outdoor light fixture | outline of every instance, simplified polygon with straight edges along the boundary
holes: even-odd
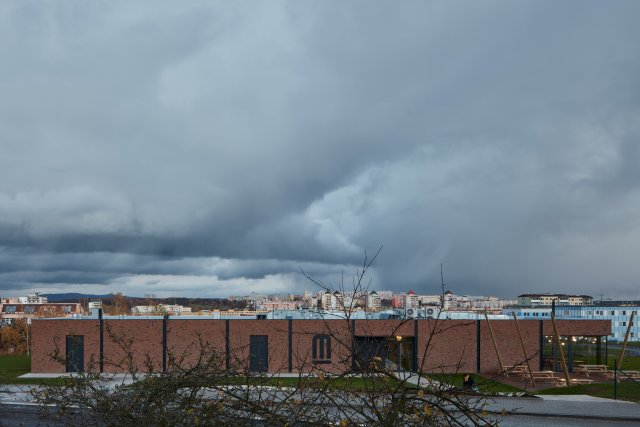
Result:
[[[396,336],[396,339],[399,343],[402,339],[402,336],[398,336],[400,335]]]

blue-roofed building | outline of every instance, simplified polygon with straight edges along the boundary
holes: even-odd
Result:
[[[570,306],[568,305],[556,306],[555,313],[557,319],[607,320],[611,320],[611,333],[607,338],[611,341],[623,341],[633,313],[634,317],[629,336],[629,341],[640,341],[638,322],[638,313],[640,310],[640,301],[617,302],[613,301],[587,306]],[[504,309],[503,313],[511,316],[514,311],[517,317],[523,319],[550,319],[551,307],[511,307]]]

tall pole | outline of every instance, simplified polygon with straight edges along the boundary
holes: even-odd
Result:
[[[490,320],[489,319],[486,311],[485,310],[484,314],[489,330],[492,341],[494,348],[500,367],[499,373],[500,372],[501,374],[504,370],[504,367],[498,348],[494,335]]]
[[[617,392],[618,376],[617,378],[618,370],[616,369],[614,369],[614,399],[617,400]],[[614,366],[617,366],[617,361],[614,357]]]
[[[30,357],[30,341],[29,337],[30,333],[30,323],[29,323],[26,321],[31,319],[26,319],[25,322],[25,330],[27,349],[27,356]]]
[[[443,265],[441,262],[441,310],[444,310],[445,308],[445,284],[443,274]]]
[[[526,349],[524,343],[521,331],[517,318],[517,316],[515,312],[511,313],[513,314],[514,319],[517,329],[522,349],[527,365],[531,381],[533,387],[535,387],[535,380],[532,371],[529,358],[527,355]]]
[[[557,346],[559,350],[560,354],[562,367],[564,372],[567,386],[571,386],[571,378],[570,378],[567,366],[564,355],[564,352],[561,344],[555,316],[555,307],[553,307],[551,314],[551,318],[554,330],[554,334]]]
[[[628,323],[626,332],[623,344],[620,355],[620,358],[618,359],[616,369],[620,369],[621,367],[628,340],[633,322],[635,313],[636,312],[632,311],[629,323]]]

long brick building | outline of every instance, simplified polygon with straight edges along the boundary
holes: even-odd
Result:
[[[395,369],[434,372],[497,372],[500,368],[486,320],[440,320],[428,319],[384,320],[362,319],[313,320],[221,319],[170,317],[104,317],[100,316],[71,319],[34,319],[32,325],[32,373],[55,373],[71,371],[119,372],[131,368],[122,364],[128,351],[132,354],[133,369],[160,371],[171,369],[171,360],[182,359],[186,364],[195,361],[202,342],[219,354],[224,368],[234,369],[243,366],[253,371],[286,372],[322,370],[332,372],[358,369],[359,364],[375,360]],[[598,320],[559,320],[559,331],[568,345],[567,354],[571,357],[571,344],[575,337],[593,342],[597,356],[602,355],[603,338],[610,333],[610,322]],[[550,320],[519,320],[528,357],[535,369],[544,367],[549,339],[554,330]],[[519,341],[515,321],[503,319],[490,321],[503,364],[511,365],[524,362],[525,358]],[[61,356],[56,360],[51,357],[56,351]]]

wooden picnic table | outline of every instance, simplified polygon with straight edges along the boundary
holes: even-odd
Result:
[[[503,368],[503,372],[505,376],[509,376],[511,373],[519,375],[528,375],[529,373],[528,367],[525,365],[504,365]]]
[[[532,374],[533,378],[537,381],[544,382],[549,382],[554,383],[560,385],[565,383],[566,381],[565,379],[557,376],[555,371],[545,370],[547,371],[533,371]],[[527,381],[531,381],[529,377],[527,377]]]
[[[627,377],[636,378],[640,378],[640,371],[634,370],[627,370],[623,371],[619,371],[622,372],[623,376]]]
[[[640,371],[634,370],[620,370],[622,371],[618,371],[618,373],[617,377],[618,381],[631,380],[636,380],[640,379]],[[609,379],[611,379],[615,378],[615,372],[613,371],[609,371],[608,374]]]
[[[571,378],[571,385],[586,384],[590,384],[594,382],[594,380],[586,378]]]
[[[588,377],[591,374],[607,375],[607,365],[590,365],[582,364],[575,367],[575,373],[581,373]]]
[[[543,371],[533,371],[532,374],[535,378],[552,378],[556,376],[556,372],[554,371],[549,370],[545,370]]]

